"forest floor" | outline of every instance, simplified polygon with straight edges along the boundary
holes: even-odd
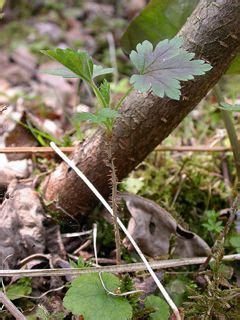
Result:
[[[50,141],[54,141],[61,147],[73,147],[96,130],[87,123],[79,124],[73,118],[74,113],[95,110],[96,101],[84,85],[73,79],[56,78],[41,71],[59,66],[39,52],[43,49],[60,47],[86,50],[94,57],[94,61],[106,67],[114,67],[117,58],[117,72],[109,80],[116,99],[128,89],[128,77],[132,69],[127,58],[120,48],[119,40],[129,21],[144,5],[144,1],[139,1],[139,7],[107,4],[86,1],[84,5],[71,5],[49,1],[48,5],[32,7],[27,5],[17,6],[6,14],[1,22],[0,53],[0,198],[1,204],[11,199],[11,190],[20,184],[27,186],[25,191],[19,189],[19,196],[25,199],[22,205],[17,201],[11,203],[12,220],[18,212],[22,220],[27,210],[34,215],[40,210],[47,218],[48,227],[46,232],[41,229],[42,218],[29,218],[21,232],[28,234],[31,222],[37,235],[32,244],[35,250],[18,253],[18,230],[5,228],[14,225],[11,220],[7,225],[2,219],[0,242],[2,269],[25,267],[29,269],[50,268],[52,264],[61,268],[69,266],[76,268],[94,266],[95,261],[92,231],[93,222],[98,224],[98,235],[97,239],[99,263],[104,266],[115,264],[115,247],[113,229],[102,212],[95,211],[84,221],[59,221],[55,211],[54,219],[59,229],[49,221],[52,212],[45,207],[43,212],[38,197],[28,189],[32,185],[41,197],[40,182],[59,165],[60,159],[52,152],[18,152],[7,153],[9,147],[31,147],[49,147]],[[228,138],[216,100],[211,92],[200,104],[163,143],[159,146],[118,186],[128,199],[127,206],[128,214],[122,216],[126,225],[137,209],[142,221],[148,221],[148,216],[152,214],[152,207],[146,199],[153,201],[156,206],[153,219],[159,220],[155,237],[150,236],[147,227],[142,240],[143,251],[150,259],[160,260],[207,255],[207,248],[212,248],[224,228],[235,198],[236,170]],[[219,308],[219,319],[240,319],[239,299],[240,269],[236,262],[223,262],[220,258],[224,250],[225,255],[240,253],[240,215],[238,211],[235,221],[218,251],[219,264],[199,274],[199,266],[193,266],[162,269],[159,274],[167,290],[181,310],[191,319],[191,309],[201,313],[204,308],[204,301],[212,302],[211,294],[219,303],[214,307]],[[54,291],[39,299],[30,299],[25,296],[39,296],[50,290],[64,286],[70,278],[51,280],[40,276],[37,281],[18,277],[4,279],[2,287],[14,303],[21,308],[28,319],[41,319],[42,309],[47,319],[72,319],[61,304],[64,290]],[[221,81],[227,98],[240,102],[240,77],[226,77]],[[156,288],[146,272],[131,273],[137,288],[143,288],[149,294],[155,294]],[[122,256],[122,263],[133,263],[141,261],[125,240]],[[141,313],[137,310],[134,319],[148,319],[150,313]],[[10,315],[4,308],[0,310],[0,319],[11,319]],[[57,250],[63,250],[58,264],[53,261]],[[234,117],[236,130],[240,131],[239,112]],[[13,253],[21,258],[21,262],[7,257]],[[13,250],[4,242],[6,237],[10,237]],[[137,227],[133,230],[129,227],[135,237],[139,237]],[[235,294],[230,302],[226,298],[231,292]],[[164,240],[157,238],[162,232],[165,236]],[[174,236],[171,228],[178,230]],[[23,260],[33,254],[29,261]],[[167,227],[166,219],[172,225]],[[217,272],[217,286],[214,276]],[[164,147],[171,147],[170,152]],[[190,239],[186,247],[186,239]],[[115,79],[121,80],[116,84]],[[54,235],[55,239],[49,240]]]

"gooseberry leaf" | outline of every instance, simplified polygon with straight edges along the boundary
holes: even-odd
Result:
[[[54,59],[78,76],[89,83],[92,83],[94,65],[92,59],[86,51],[81,51],[81,52],[67,48],[68,49],[64,49],[56,48],[58,49],[50,50],[41,50],[42,53]]]
[[[64,78],[81,78],[78,75],[71,71],[66,68],[57,68],[53,69],[44,69],[40,70],[40,73],[43,73],[55,76],[60,76]]]
[[[175,100],[179,100],[181,95],[181,88],[180,81],[185,81],[194,79],[194,76],[204,74],[212,68],[211,65],[202,60],[193,60],[195,54],[187,52],[186,50],[181,47],[183,42],[182,38],[176,37],[170,40],[167,39],[159,42],[154,49],[153,46],[150,42],[146,40],[136,46],[136,51],[132,50],[130,54],[130,59],[140,73],[132,76],[130,80],[134,87],[136,89],[141,92],[146,92],[150,90],[156,95],[160,97],[166,96]]]
[[[222,102],[221,104],[220,102],[219,108],[227,111],[238,112],[240,112],[240,105],[233,105],[226,103]]]
[[[81,315],[86,320],[125,320],[132,319],[132,308],[126,297],[114,296],[107,293],[103,287],[98,274],[96,272],[91,274],[82,275],[73,281],[70,288],[65,295],[63,302],[64,307],[70,311],[75,315],[79,316]],[[115,275],[107,273],[102,273],[102,278],[106,287],[109,291],[113,292],[120,287],[120,280]]]
[[[168,320],[170,316],[170,313],[168,304],[161,298],[157,296],[151,295],[145,299],[145,307],[154,309],[155,311],[150,314],[149,319],[154,320]]]
[[[44,69],[39,71],[42,73],[43,73],[55,76],[60,76],[64,78],[82,78],[82,77],[73,72],[66,68],[57,68],[53,69]],[[93,68],[93,73],[92,77],[93,79],[99,76],[111,73],[113,73],[114,69],[112,68],[105,68],[100,65],[94,65]]]

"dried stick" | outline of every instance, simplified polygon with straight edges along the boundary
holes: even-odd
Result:
[[[83,268],[81,269],[74,268],[44,269],[20,270],[0,270],[0,277],[11,277],[15,276],[24,277],[39,277],[44,276],[48,277],[55,276],[66,276],[68,275],[75,276],[83,274],[102,272],[109,272],[117,274],[120,273],[134,272],[145,271],[147,266],[143,263],[130,263],[132,264],[115,265],[111,266]],[[172,259],[166,260],[152,261],[148,262],[152,269],[166,269],[170,268],[183,267],[193,265],[198,265],[204,263],[208,257],[195,257],[193,258]],[[227,255],[223,256],[223,261],[235,261],[240,260],[240,254],[234,254],[232,255]]]
[[[0,291],[0,301],[6,308],[11,314],[12,315],[17,319],[15,320],[26,320],[25,316],[20,312],[17,308],[9,299],[4,293]]]
[[[162,145],[157,147],[154,151],[157,152],[168,152],[166,151],[175,152],[210,152],[208,153],[217,152],[228,152],[233,150],[229,147],[223,147],[219,146],[213,147],[201,145],[199,146],[178,146],[174,147],[170,146],[162,146]],[[32,154],[41,153],[54,153],[54,150],[50,147],[2,147],[4,148],[0,148],[0,153],[10,154],[13,153],[28,153]],[[62,151],[66,153],[70,153],[74,151],[76,147],[60,147],[59,149]]]

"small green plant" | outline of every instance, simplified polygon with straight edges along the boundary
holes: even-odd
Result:
[[[206,212],[206,223],[205,221],[202,225],[207,231],[212,232],[217,234],[222,231],[223,227],[223,225],[222,221],[218,221],[219,215],[218,213],[213,210],[210,210]]]
[[[196,75],[202,75],[206,72],[211,69],[210,65],[202,60],[194,60],[194,54],[188,52],[182,48],[183,38],[176,37],[172,39],[160,41],[154,49],[150,41],[143,41],[143,43],[137,45],[136,49],[131,52],[130,59],[136,68],[139,74],[133,74],[130,80],[131,86],[117,103],[112,103],[111,98],[111,87],[109,82],[105,78],[98,86],[95,81],[95,78],[111,73],[113,69],[95,65],[92,59],[85,50],[81,52],[68,49],[42,50],[43,53],[56,60],[64,66],[64,68],[44,71],[50,74],[67,78],[77,78],[81,79],[87,83],[95,95],[98,103],[97,110],[94,114],[85,112],[76,114],[75,118],[79,121],[88,121],[103,128],[105,136],[107,161],[110,168],[110,182],[112,186],[112,198],[111,196],[113,214],[116,249],[116,262],[119,264],[121,260],[121,243],[118,225],[118,218],[117,187],[118,183],[112,146],[112,140],[116,119],[120,117],[119,109],[126,98],[134,88],[141,93],[152,93],[161,98],[166,97],[177,100],[181,98],[181,85],[180,81],[192,80]],[[89,320],[96,319],[100,320],[109,319],[109,320],[116,319],[122,320],[132,318],[132,307],[127,298],[116,295],[110,295],[105,289],[98,274],[88,274],[80,277],[73,281],[64,299],[64,306],[74,314],[83,316],[85,320]],[[104,285],[111,291],[117,290],[121,283],[117,277],[111,274],[103,274]],[[158,315],[157,310],[150,318],[157,319]],[[156,304],[154,300],[154,310],[157,309]],[[95,308],[88,307],[92,304]]]
[[[76,262],[72,260],[69,261],[70,266],[73,268],[79,268],[77,269],[87,268],[92,266],[92,264],[88,262],[85,262],[81,256],[79,256]]]
[[[89,320],[93,319],[98,320],[126,320],[132,318],[132,307],[126,298],[112,295],[105,291],[100,280],[100,276],[97,273],[93,274],[87,274],[77,278],[72,283],[70,288],[67,292],[64,299],[64,304],[65,308],[71,311],[75,315],[82,315],[85,320]],[[112,274],[107,273],[103,273],[102,278],[107,289],[113,292],[118,292],[121,285],[119,278]]]

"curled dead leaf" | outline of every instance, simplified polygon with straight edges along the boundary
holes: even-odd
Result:
[[[152,201],[139,196],[125,193],[121,193],[121,197],[125,203],[128,210],[131,216],[128,226],[128,230],[137,243],[145,254],[152,257],[163,255],[167,255],[169,251],[171,237],[176,236],[174,255],[181,257],[187,257],[206,256],[210,252],[210,248],[204,240],[196,234],[190,231],[185,229],[179,225],[169,212],[162,208]],[[124,244],[129,250],[133,249],[129,241],[125,237]]]

